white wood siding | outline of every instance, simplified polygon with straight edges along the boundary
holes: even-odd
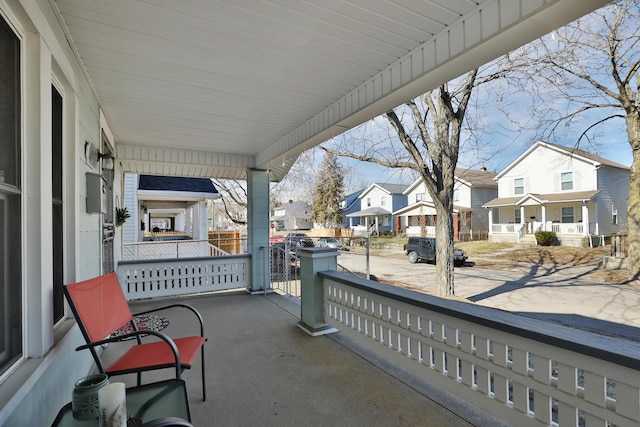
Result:
[[[407,201],[408,205],[412,205],[412,204],[416,203],[417,194],[423,193],[424,195],[422,201],[427,201],[431,202],[432,199],[424,183],[420,183],[411,191],[407,195]]]
[[[373,187],[370,191],[363,195],[361,205],[361,209],[364,210],[371,207],[380,207],[387,210],[391,212],[393,210],[392,203],[392,195],[378,187]],[[382,205],[382,200],[383,196],[385,201],[385,205]],[[367,202],[370,198],[371,203],[369,206]]]
[[[573,172],[573,189],[568,191],[585,191],[597,189],[597,184],[594,180],[593,167],[592,163],[583,161],[579,159],[546,147],[540,146],[519,162],[499,179],[499,197],[510,197],[517,196],[514,192],[514,180],[520,178],[524,178],[524,194],[531,193],[548,193],[561,192],[561,173],[566,172]]]
[[[458,201],[454,201],[454,205],[467,208],[471,208],[472,198],[472,190],[469,186],[458,181],[454,185],[454,191],[457,191],[459,197]]]

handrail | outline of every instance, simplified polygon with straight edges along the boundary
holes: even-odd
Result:
[[[636,426],[640,415],[640,343],[579,330],[486,307],[436,297],[331,271],[318,273],[323,280],[325,322],[350,337],[409,369],[418,375],[453,393],[510,424],[519,426],[566,425],[596,424],[601,425]]]

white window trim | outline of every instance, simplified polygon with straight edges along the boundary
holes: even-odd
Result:
[[[561,172],[560,175],[560,187],[561,191],[573,191],[575,186],[574,185],[575,181],[574,179],[574,175],[573,171],[569,171],[565,172]],[[565,182],[571,184],[571,188],[563,188],[565,183]],[[566,181],[563,179],[566,175],[571,177],[570,181]]]
[[[516,195],[524,195],[525,193],[525,179],[522,177],[518,177],[520,178],[514,178],[513,183],[513,194]],[[516,192],[516,188],[517,190],[518,188],[522,188],[522,192],[520,193]],[[522,182],[521,186],[516,184],[517,181],[522,181]]]

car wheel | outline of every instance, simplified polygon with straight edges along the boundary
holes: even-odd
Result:
[[[410,263],[415,263],[418,261],[418,257],[416,252],[414,251],[412,251],[408,253],[408,259]]]

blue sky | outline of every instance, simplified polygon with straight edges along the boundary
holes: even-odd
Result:
[[[548,133],[533,115],[533,107],[530,93],[534,93],[539,106],[552,108],[551,115],[558,116],[576,110],[578,104],[571,105],[560,95],[554,85],[544,84],[535,85],[532,74],[514,74],[516,84],[510,86],[510,78],[501,78],[482,85],[474,89],[474,97],[467,111],[467,122],[472,124],[473,132],[464,134],[462,138],[458,166],[478,169],[483,166],[492,171],[500,172],[539,139],[568,147],[575,147],[581,133],[603,118],[622,113],[619,109],[595,109],[587,116],[579,116],[573,119],[570,125],[563,124],[547,137],[538,136]],[[629,167],[632,162],[632,153],[627,137],[625,121],[621,118],[616,118],[605,122],[589,132],[587,138],[581,138],[578,148]],[[389,131],[385,120],[380,117],[365,123],[358,129],[336,137],[335,141],[352,138],[358,140],[368,156],[393,156],[394,150],[404,150],[393,130]],[[413,181],[412,174],[346,158],[340,158],[340,162],[353,176],[350,180],[364,182],[409,183]],[[582,45],[580,63],[588,69],[590,76],[617,92],[608,68],[601,65],[608,60],[598,49],[589,49]],[[578,85],[560,86],[566,91],[597,104],[612,102],[588,84]],[[640,54],[633,44],[640,35],[632,16],[629,23],[629,33],[622,36],[627,38],[626,59],[633,63]],[[591,28],[594,34],[609,34],[598,15],[598,12],[581,19],[582,28]],[[545,43],[562,54],[567,50],[561,42],[563,29],[559,29],[544,37]],[[628,65],[623,61],[618,61],[622,73]],[[489,64],[484,67],[491,72],[493,65]],[[530,91],[532,84],[536,90]],[[604,8],[600,12],[611,10]],[[579,88],[575,93],[572,88]]]
[[[535,135],[532,131],[530,135],[521,134],[516,140],[504,138],[500,140],[494,136],[488,146],[498,147],[497,152],[492,156],[484,161],[479,161],[472,150],[468,151],[460,156],[458,166],[479,169],[482,165],[491,171],[500,172],[514,160],[536,142]],[[602,138],[597,145],[581,144],[579,148],[626,166],[630,166],[632,161],[631,149],[626,136],[626,130],[623,122],[620,126],[609,126],[611,132],[607,132],[606,141]],[[400,183],[409,184],[414,181],[410,173],[387,168],[373,164],[345,158],[340,158],[340,163],[349,170],[352,180],[369,183],[373,182],[384,183]],[[572,143],[556,140],[548,141],[561,145],[572,146]]]

